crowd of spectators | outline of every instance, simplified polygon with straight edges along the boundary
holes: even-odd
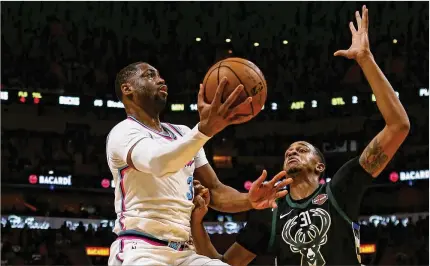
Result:
[[[179,98],[195,97],[198,86],[208,68],[219,59],[228,56],[245,57],[258,64],[265,74],[271,89],[269,99],[301,97],[310,93],[325,95],[337,90],[342,91],[347,84],[363,82],[363,78],[357,66],[346,60],[332,57],[333,52],[347,47],[350,42],[349,21],[353,19],[353,12],[361,7],[353,2],[323,4],[319,3],[278,3],[274,4],[221,2],[217,3],[135,3],[129,2],[91,3],[15,2],[2,5],[2,82],[8,86],[38,88],[78,95],[107,95],[106,88],[113,88],[113,80],[119,69],[133,61],[148,61],[158,68],[171,86],[170,95]],[[428,3],[382,3],[369,3],[371,21],[370,36],[372,49],[381,67],[395,87],[406,88],[428,84],[428,22]],[[232,43],[225,44],[225,38],[232,38]],[[196,42],[195,37],[201,37],[202,42]],[[281,44],[284,39],[289,41],[288,45]],[[253,42],[259,42],[260,46],[254,47]],[[393,37],[399,42],[393,44]],[[320,89],[331,87],[330,91]]]
[[[86,229],[82,223],[73,231],[64,224],[60,229],[52,229],[42,230],[25,227],[12,229],[10,223],[6,223],[1,230],[2,235],[1,244],[1,265],[102,265],[106,265],[107,257],[87,257],[85,247],[109,247],[115,238],[111,227],[99,227],[95,230],[90,224]],[[428,215],[415,222],[410,222],[406,225],[394,221],[382,224],[362,224],[361,229],[361,244],[376,244],[376,253],[368,255],[362,255],[365,265],[428,265],[429,239],[428,224],[429,220]],[[210,235],[216,247],[222,252],[223,247],[228,247],[234,240],[234,236]],[[273,260],[267,260],[265,265],[273,265]]]
[[[4,265],[107,265],[107,258],[98,256],[93,259],[87,256],[85,248],[88,246],[99,247],[109,247],[115,238],[110,227],[101,227],[95,230],[90,224],[86,230],[82,223],[72,232],[65,224],[59,229],[49,229],[45,230],[39,229],[30,229],[26,226],[21,229],[12,229],[9,222],[1,229],[2,237],[1,264]]]

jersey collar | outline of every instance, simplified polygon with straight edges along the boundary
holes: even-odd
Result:
[[[165,130],[161,132],[159,131],[157,131],[147,126],[139,121],[134,117],[130,115],[129,114],[127,118],[132,120],[136,122],[145,128],[167,139],[174,140],[176,139],[176,135],[168,128],[163,124],[165,123],[161,123],[161,127]]]
[[[300,202],[295,202],[291,199],[290,194],[287,194],[286,199],[287,204],[292,208],[297,208],[302,209],[306,208],[315,196],[320,193],[320,192],[324,186],[325,185],[320,185],[319,188],[314,191],[308,198],[308,199],[303,202],[299,203]]]

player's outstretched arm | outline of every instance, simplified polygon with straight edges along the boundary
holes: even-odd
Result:
[[[252,98],[249,98],[239,105],[234,108],[230,108],[240,94],[243,89],[243,85],[239,85],[227,99],[224,103],[221,103],[221,98],[228,79],[224,78],[218,87],[216,94],[211,104],[205,103],[203,97],[204,88],[201,84],[200,88],[198,102],[198,107],[200,118],[200,123],[180,139],[176,141],[163,145],[161,145],[149,138],[143,138],[135,143],[127,152],[126,162],[130,166],[137,170],[144,172],[151,173],[158,177],[162,177],[170,175],[178,171],[193,158],[208,140],[211,137],[221,131],[227,126],[240,123],[250,118],[247,116],[237,116],[239,108],[244,104],[248,104]]]
[[[218,259],[235,266],[243,265],[247,265],[257,256],[246,249],[236,242],[230,247],[224,255],[219,254],[215,247],[213,245],[203,225],[203,218],[208,210],[208,205],[210,201],[210,195],[209,190],[201,185],[198,181],[194,181],[195,195],[194,201],[195,207],[192,214],[191,224],[192,236],[197,253],[214,259]]]
[[[386,125],[382,131],[377,134],[377,135],[364,150],[360,157],[360,163],[363,168],[375,178],[381,173],[405,139],[409,133],[410,123],[406,112],[391,85],[375,61],[369,47],[368,30],[369,21],[368,16],[368,9],[363,5],[362,12],[362,16],[356,10],[357,30],[352,22],[350,22],[350,28],[352,35],[352,44],[348,50],[340,50],[334,53],[335,56],[343,56],[357,61],[364,73],[371,87],[376,99],[377,106],[385,121]]]
[[[268,182],[264,182],[267,176],[267,172],[263,171],[262,175],[253,183],[249,192],[250,193],[241,193],[235,189],[221,183],[212,167],[208,163],[195,170],[194,177],[201,182],[204,186],[210,190],[211,196],[211,200],[209,206],[214,209],[219,211],[233,213],[245,211],[252,209],[276,208],[276,199],[286,196],[289,191],[282,189],[293,181],[290,177],[280,182],[279,182],[286,174],[284,170],[279,173]]]

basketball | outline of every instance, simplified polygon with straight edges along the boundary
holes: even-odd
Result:
[[[245,88],[230,108],[233,108],[241,103],[249,97],[252,97],[252,102],[248,105],[241,107],[238,114],[245,116],[251,114],[253,118],[260,112],[263,107],[267,97],[267,83],[261,70],[253,63],[245,59],[239,58],[228,58],[218,62],[211,67],[205,76],[203,81],[204,91],[204,99],[207,103],[211,103],[215,95],[218,86],[223,77],[227,77],[228,81],[225,87],[221,100],[222,104],[234,90],[238,86],[242,84]]]

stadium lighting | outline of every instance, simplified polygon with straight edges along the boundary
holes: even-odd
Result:
[[[231,41],[231,39],[227,38],[225,41],[228,43],[232,42]]]
[[[254,44],[255,47],[258,47],[259,45],[258,41],[257,43],[256,41]]]
[[[393,39],[393,44],[397,44],[398,43],[397,39]]]
[[[200,36],[199,38],[198,36],[196,39],[197,42],[200,42],[201,40]]]
[[[287,40],[283,40],[283,44],[285,45],[289,43],[288,42]]]

